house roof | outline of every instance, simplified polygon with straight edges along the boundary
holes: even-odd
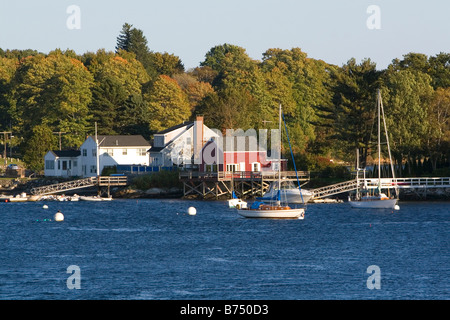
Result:
[[[194,125],[194,121],[187,121],[182,123],[166,129],[158,132],[155,134],[165,134],[167,133],[183,127],[187,126],[186,130],[187,129]]]
[[[78,150],[52,150],[51,152],[56,156],[60,158],[73,158],[77,157],[81,155],[81,152]]]
[[[143,147],[147,148],[150,147],[150,143],[146,140],[140,135],[98,135],[99,146],[102,147]],[[90,136],[94,139],[96,138]]]

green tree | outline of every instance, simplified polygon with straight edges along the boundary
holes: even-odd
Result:
[[[145,69],[147,73],[152,79],[156,78],[157,74],[154,64],[153,54],[148,46],[148,42],[142,30],[134,28],[132,24],[125,23],[117,39],[116,52],[125,51],[129,52],[134,53],[137,60],[141,62]]]
[[[409,174],[413,174],[411,164],[415,162],[416,158],[424,154],[425,141],[430,130],[430,124],[428,114],[432,97],[434,91],[431,85],[432,79],[429,75],[419,71],[404,69],[406,70],[395,71],[389,70],[384,77],[384,87],[382,90],[386,116],[386,121],[391,138],[390,141],[393,154],[396,159],[398,164],[402,163],[403,159],[408,159],[409,167],[408,166]]]
[[[98,122],[98,133],[104,135],[110,135],[117,134],[116,130],[118,113],[121,107],[124,103],[129,95],[127,91],[118,79],[111,75],[102,75],[104,74],[98,76],[92,90],[92,102],[90,106],[90,112],[93,116],[92,121]]]
[[[15,113],[15,102],[13,98],[13,87],[11,83],[17,68],[17,62],[15,59],[11,59],[0,57],[0,129],[4,130],[9,129],[14,125],[16,125],[16,121],[17,121]]]
[[[257,101],[245,88],[227,88],[216,92],[212,92],[206,95],[204,99],[199,104],[197,111],[198,113],[208,115],[205,119],[205,123],[209,126],[224,131],[227,129],[241,129],[246,130],[250,128],[254,128],[254,125],[259,119],[257,111],[259,106]]]
[[[426,148],[430,161],[431,159],[432,170],[436,170],[438,161],[442,156],[448,158],[450,154],[450,87],[444,88],[438,88],[434,93],[431,101],[427,119],[430,123],[429,127],[429,131],[426,135],[427,138],[426,143]]]
[[[150,122],[153,115],[149,114],[149,109],[147,105],[144,100],[142,95],[134,94],[128,97],[118,111],[118,115],[116,119],[116,123],[115,130],[118,134],[124,134],[141,135],[150,140]]]
[[[57,145],[57,140],[56,136],[52,133],[52,129],[44,123],[34,126],[32,133],[30,137],[26,142],[24,155],[23,159],[26,164],[28,168],[36,172],[42,171],[44,168],[44,157],[46,153],[50,150],[54,150]]]
[[[374,128],[376,113],[376,93],[379,86],[379,78],[380,74],[376,69],[376,64],[367,59],[358,64],[352,57],[342,68],[337,69],[333,76],[335,81],[333,102],[335,106],[335,118],[334,125],[336,132],[336,138],[344,142],[345,151],[350,159],[354,159],[355,151],[358,147],[361,158],[361,166],[365,167],[368,151],[374,141]]]
[[[266,74],[277,72],[278,76],[277,85],[279,86],[283,83],[285,88],[282,95],[278,94],[278,98],[283,105],[284,112],[286,113],[286,120],[292,136],[293,143],[296,147],[296,152],[304,152],[306,149],[316,138],[315,123],[318,123],[317,106],[331,106],[331,98],[330,91],[327,87],[330,81],[330,71],[329,65],[319,60],[308,58],[306,53],[302,52],[300,48],[294,48],[290,50],[274,49],[267,50],[263,55],[261,67]],[[269,91],[273,90],[273,86],[269,86]]]

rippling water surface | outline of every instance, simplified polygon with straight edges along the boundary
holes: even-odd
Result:
[[[263,299],[450,299],[450,239],[449,235],[450,203],[419,202],[401,203],[400,211],[351,209],[347,204],[320,204],[308,205],[305,220],[254,220],[241,218],[223,202],[172,200],[116,200],[109,202],[46,202],[50,209],[42,209],[43,203],[0,203],[0,299]],[[380,289],[368,290],[367,279],[375,274],[367,273],[367,267],[377,265],[380,271]],[[66,269],[74,264],[80,271],[80,289],[67,289],[67,279],[72,276]],[[48,221],[58,209],[66,216],[63,222]],[[187,209],[193,205],[197,210],[197,216],[187,216]]]

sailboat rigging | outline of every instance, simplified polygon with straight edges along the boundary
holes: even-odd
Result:
[[[398,209],[397,203],[398,201],[398,192],[393,163],[390,149],[389,140],[382,101],[380,89],[377,93],[378,130],[378,139],[377,143],[378,147],[377,151],[378,155],[378,167],[377,192],[375,195],[368,195],[362,196],[359,187],[359,173],[360,169],[358,164],[357,166],[357,190],[354,200],[349,196],[349,202],[352,207],[357,208],[393,208]],[[381,182],[381,118],[383,119],[384,131],[388,151],[389,161],[391,167],[392,177],[392,183],[394,184],[396,197],[389,197],[385,194],[381,192],[382,187]],[[366,182],[365,175],[364,176],[364,183]]]

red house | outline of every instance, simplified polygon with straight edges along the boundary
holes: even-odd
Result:
[[[272,172],[278,170],[278,159],[270,159],[267,154],[267,151],[256,143],[256,136],[234,136],[230,137],[223,137],[223,143],[212,140],[208,141],[203,147],[201,151],[201,163],[199,166],[199,171],[204,172],[265,172]],[[281,159],[281,170],[285,171],[287,167],[287,159]]]

